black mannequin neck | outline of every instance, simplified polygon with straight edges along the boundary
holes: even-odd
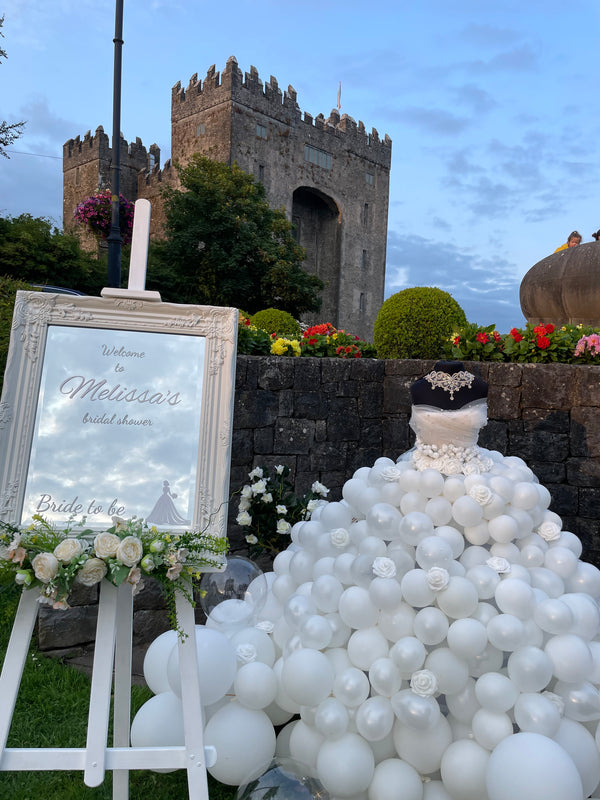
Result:
[[[434,366],[432,372],[412,384],[410,389],[413,405],[429,405],[444,410],[453,410],[458,409],[471,402],[487,397],[488,391],[488,384],[480,378],[465,371],[463,363],[458,361],[438,361]],[[435,377],[434,373],[442,373],[456,377],[455,381],[446,383]],[[461,381],[458,373],[463,373],[473,378]]]

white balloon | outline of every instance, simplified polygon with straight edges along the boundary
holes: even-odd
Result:
[[[447,640],[449,648],[460,658],[469,660],[484,651],[488,641],[486,628],[480,621],[470,618],[462,618],[454,621],[449,627],[447,634]]]
[[[238,670],[234,682],[234,691],[238,700],[243,706],[253,709],[264,709],[274,701],[277,694],[277,679],[271,667],[259,660],[242,665]]]
[[[400,689],[402,678],[399,670],[392,658],[388,657],[384,657],[375,660],[371,665],[369,672],[369,679],[373,691],[385,697],[389,697]]]
[[[481,546],[487,543],[490,538],[488,524],[486,520],[482,520],[473,526],[464,526],[464,537],[466,541],[475,546]]]
[[[275,557],[273,561],[273,571],[276,575],[280,575],[289,573],[289,564],[294,553],[288,549],[279,552]],[[302,521],[301,525],[304,524]]]
[[[501,581],[497,586],[495,592],[495,597],[496,603],[501,612],[515,616],[522,620],[528,619],[532,616],[535,606],[535,596],[530,585],[521,580],[515,579]]]
[[[339,700],[334,697],[328,697],[319,704],[315,713],[315,727],[319,734],[326,738],[338,738],[348,731],[349,717],[348,708]]]
[[[484,674],[479,677],[475,685],[475,696],[482,707],[494,712],[502,713],[506,712],[513,707],[519,695],[519,689],[507,676],[494,672],[489,672]]]
[[[597,687],[587,681],[582,681],[576,684],[557,681],[554,686],[554,691],[561,696],[564,702],[564,716],[579,722],[594,722],[600,719],[600,693]]]
[[[355,721],[358,733],[368,742],[375,741],[381,741],[391,732],[394,722],[395,717],[390,702],[387,698],[379,696],[373,696],[364,701],[357,709],[355,717]]]
[[[211,775],[223,784],[238,785],[260,764],[268,764],[275,753],[276,738],[272,723],[263,711],[248,709],[234,701],[221,708],[207,723],[204,735],[205,746],[213,746],[216,750],[217,756],[216,763],[208,769]]]
[[[557,734],[553,737],[556,742],[562,746],[572,759],[579,772],[583,787],[583,791],[585,798],[597,787],[600,780],[600,756],[593,736],[584,726],[570,719],[562,719]]]
[[[600,596],[600,570],[594,565],[587,562],[579,562],[575,572],[566,581],[566,587],[569,592],[581,592],[586,593],[597,600]]]
[[[489,599],[494,597],[496,587],[500,582],[500,577],[498,573],[490,567],[485,564],[478,564],[467,570],[465,577],[474,585],[477,591],[479,599]]]
[[[304,621],[310,616],[316,613],[316,609],[311,599],[303,594],[297,592],[290,596],[285,603],[283,615],[288,624],[293,630],[297,632]]]
[[[373,777],[375,766],[373,752],[367,742],[360,735],[353,733],[347,733],[337,739],[324,741],[319,751],[317,759],[317,768],[318,776],[324,786],[331,794],[343,797],[352,795],[367,790]]]
[[[455,694],[446,696],[446,703],[451,714],[460,722],[469,726],[476,711],[482,707],[477,698],[475,691],[475,679],[469,678],[464,688],[459,692]]]
[[[449,543],[436,535],[423,538],[418,544],[416,548],[416,560],[420,568],[424,570],[428,570],[432,567],[442,567],[447,569],[450,562],[453,560],[452,549]]]
[[[152,747],[179,746],[185,743],[183,719],[183,710],[180,698],[168,691],[154,695],[142,705],[135,716],[131,726],[131,743],[133,747]]]
[[[492,645],[500,650],[507,652],[511,652],[520,647],[525,642],[525,627],[522,620],[511,614],[498,614],[489,621],[486,628],[489,641]]]
[[[344,590],[340,581],[332,574],[324,574],[315,578],[311,590],[311,598],[317,609],[323,612],[336,612],[338,608],[340,598]]]
[[[552,677],[552,661],[544,650],[534,646],[524,646],[514,651],[508,659],[507,668],[508,674],[511,680],[521,692],[531,692],[540,691],[546,688]]]
[[[315,706],[329,695],[333,686],[334,670],[326,656],[322,652],[307,648],[303,648],[294,652],[285,659],[281,673],[281,684],[283,689],[293,701],[302,705]]]
[[[336,557],[334,563],[334,575],[343,585],[348,586],[353,583],[352,572],[352,565],[356,555],[350,552],[345,552]]]
[[[539,627],[547,633],[554,634],[560,634],[567,633],[573,625],[574,619],[572,611],[567,604],[560,599],[554,598],[548,598],[537,605],[534,612],[534,620]]]
[[[436,527],[435,534],[446,541],[450,544],[453,558],[458,559],[461,555],[464,549],[464,539],[460,532],[456,528],[449,525],[441,525],[443,526]]]
[[[486,784],[489,800],[515,800],[520,797],[529,800],[583,800],[583,790],[581,780],[577,769],[571,758],[563,748],[553,740],[535,733],[524,732],[515,734],[503,740],[492,753],[489,760],[486,778]]]
[[[569,633],[581,636],[584,640],[589,641],[597,637],[600,627],[600,610],[596,601],[586,594],[576,593],[566,593],[562,597],[563,602],[567,604],[573,613],[574,623]]]
[[[472,677],[479,677],[488,672],[496,672],[501,669],[504,659],[503,652],[489,643],[484,650],[478,655],[468,661],[469,672]]]
[[[314,615],[307,618],[302,624],[300,628],[300,637],[303,647],[318,650],[322,650],[330,644],[333,634],[332,628],[324,617],[320,615]]]
[[[333,695],[346,706],[350,708],[354,708],[358,706],[368,697],[370,689],[369,680],[363,671],[355,667],[349,667],[336,675],[333,684]]]
[[[161,693],[170,691],[170,686],[167,673],[167,666],[170,655],[178,640],[177,632],[172,629],[163,633],[153,640],[145,654],[143,665],[143,670],[145,681],[152,692],[156,695]]]
[[[409,679],[414,672],[421,668],[424,663],[427,652],[422,642],[417,638],[413,636],[407,636],[399,639],[392,647],[389,652],[389,656],[398,668],[400,675],[403,679]]]
[[[416,613],[414,609],[407,603],[402,602],[394,611],[382,611],[380,615],[377,627],[389,641],[394,642],[405,636],[411,636],[413,633],[413,624]]]
[[[477,711],[472,720],[472,729],[475,740],[488,751],[492,751],[502,739],[513,734],[513,724],[511,719],[506,713],[493,711],[483,708]]]
[[[510,542],[518,537],[519,530],[517,522],[512,516],[506,514],[502,514],[489,521],[488,526],[490,537],[497,542]]]
[[[448,648],[441,647],[432,650],[427,657],[425,663],[425,668],[433,672],[437,679],[439,691],[444,694],[454,694],[461,691],[467,683],[469,676],[469,672],[467,662],[460,658]]]
[[[421,696],[409,689],[405,689],[396,693],[390,700],[391,706],[397,718],[403,725],[416,730],[428,730],[434,727],[440,718],[440,711],[439,704],[433,696]]]
[[[352,523],[352,515],[347,504],[340,502],[329,502],[323,508],[320,516],[319,521],[325,530],[331,530],[337,528],[346,528]]]
[[[571,550],[565,547],[558,546],[549,548],[545,555],[544,566],[556,573],[560,577],[565,580],[573,576],[576,572],[578,564],[578,558]]]
[[[452,800],[451,796],[447,791],[441,781],[433,780],[423,785],[423,800]]]
[[[401,521],[399,531],[401,539],[407,544],[416,545],[424,538],[433,534],[433,523],[429,517],[421,511],[416,510],[407,513],[403,511],[405,515]]]
[[[292,721],[281,728],[276,738],[276,743],[275,756],[281,758],[291,758],[290,743],[291,734],[297,721]]]
[[[325,615],[324,619],[328,622],[332,632],[332,636],[329,645],[332,648],[338,648],[345,645],[351,633],[351,628],[343,622],[338,613],[334,612]]]
[[[376,627],[370,627],[358,630],[351,634],[347,645],[348,655],[353,665],[363,670],[368,670],[376,659],[388,656],[389,649],[389,645],[387,640],[383,633]]]
[[[449,724],[444,716],[441,714],[434,727],[423,730],[408,727],[397,720],[394,725],[393,732],[394,742],[399,756],[410,764],[419,772],[424,775],[428,775],[437,771],[440,767],[442,757],[452,740],[452,733]]]
[[[377,764],[369,789],[369,800],[423,800],[424,794],[423,783],[419,774],[412,766],[397,758],[389,758]]]
[[[373,604],[379,609],[391,611],[397,607],[402,602],[402,593],[400,583],[395,578],[389,578],[375,577],[371,582],[368,589],[370,598]]]
[[[481,800],[486,797],[486,773],[489,760],[489,752],[478,743],[467,739],[462,739],[449,745],[441,760],[441,775],[443,784],[452,798],[463,800]]]
[[[561,719],[560,712],[556,704],[543,694],[533,693],[521,693],[514,706],[514,713],[515,721],[521,730],[536,733],[553,738],[558,730]]]
[[[379,616],[379,610],[371,600],[367,589],[357,586],[351,586],[344,590],[340,597],[338,611],[342,620],[349,626],[356,629],[372,627],[376,624]]]
[[[426,503],[424,511],[431,519],[435,526],[446,526],[452,519],[452,505],[445,497],[434,497]]]
[[[207,705],[215,702],[223,697],[232,684],[236,672],[237,662],[235,650],[233,645],[224,633],[199,625],[195,625],[195,639],[198,667],[198,677],[202,702]],[[181,697],[181,682],[179,664],[179,647],[174,647],[170,655],[167,666],[168,679],[172,691]],[[223,603],[216,607],[223,607]]]
[[[457,498],[452,505],[452,514],[455,521],[460,525],[467,527],[472,527],[478,524],[482,518],[482,509],[479,503],[474,499],[468,495],[464,495]]]
[[[366,521],[371,535],[377,536],[379,539],[388,541],[398,538],[399,534],[399,529],[402,517],[398,509],[391,505],[386,503],[376,503],[370,508],[366,514]]]
[[[545,645],[545,652],[551,663],[551,669],[559,680],[574,683],[585,680],[592,670],[593,664],[592,654],[588,645],[581,637],[571,634],[553,636]]]
[[[272,667],[276,658],[275,646],[273,640],[269,634],[258,628],[254,627],[252,628],[245,628],[231,636],[230,640],[236,651],[239,646],[250,645],[254,647],[256,654],[256,660],[264,663]]]
[[[429,587],[427,572],[421,569],[412,569],[405,574],[401,581],[401,585],[402,593],[407,603],[414,607],[421,608],[431,604],[435,596],[434,591]]]
[[[413,513],[424,513],[427,503],[427,499],[423,494],[418,491],[410,491],[403,495],[400,501],[400,510],[404,516]],[[400,528],[400,536],[406,541],[412,543],[409,538],[404,538],[404,537]]]
[[[278,574],[272,585],[271,591],[278,603],[282,605],[293,595],[297,587],[297,583],[288,572]]]
[[[449,626],[448,618],[440,609],[429,606],[420,610],[415,616],[413,625],[415,637],[427,646],[436,645],[444,641],[448,632]]]
[[[512,501],[513,506],[529,511],[537,505],[539,499],[539,495],[535,484],[524,482],[515,483]]]
[[[307,765],[316,776],[316,765],[319,751],[324,741],[324,737],[318,731],[301,720],[298,720],[290,736],[289,744],[291,757],[297,761]]]
[[[436,594],[436,602],[439,608],[449,617],[453,619],[457,619],[471,616],[477,607],[479,600],[477,590],[473,584],[465,577],[457,576],[452,576],[447,586]]]

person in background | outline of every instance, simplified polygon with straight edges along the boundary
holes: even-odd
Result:
[[[597,243],[600,239],[600,228],[599,230],[592,234],[592,236],[595,240]]]
[[[562,250],[577,246],[581,243],[582,239],[581,234],[577,231],[572,231],[569,235],[566,243],[557,248],[554,252],[558,252]]]

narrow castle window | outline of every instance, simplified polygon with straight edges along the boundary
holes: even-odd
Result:
[[[365,228],[367,228],[369,224],[369,204],[364,202],[362,218],[362,223]]]
[[[264,182],[265,172],[265,166],[259,163],[258,168],[258,177],[259,181]]]
[[[266,127],[262,125],[257,123],[256,126],[256,136],[260,138],[265,139],[267,138],[267,134]]]
[[[366,300],[365,293],[361,293],[360,295],[359,302],[359,312],[364,313],[366,309]]]
[[[75,174],[75,184],[76,186],[80,185],[80,168],[78,167],[76,167]]]
[[[364,272],[367,268],[367,250],[362,250],[361,264],[361,268]]]
[[[205,123],[201,123],[196,126],[196,136],[198,137],[204,135],[206,132],[206,127]]]
[[[156,159],[155,160],[155,156],[153,153],[149,153],[148,156],[148,167],[150,171],[154,168]]]
[[[366,175],[366,181],[367,185],[374,186],[374,175],[371,173],[367,172]]]
[[[331,169],[331,154],[309,145],[305,143],[304,154],[305,161],[315,164],[320,167],[326,169]]]

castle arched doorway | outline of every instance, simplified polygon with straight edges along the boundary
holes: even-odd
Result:
[[[339,296],[341,263],[340,240],[341,216],[339,208],[332,198],[319,190],[311,187],[301,186],[293,192],[292,221],[296,228],[295,235],[298,242],[306,251],[306,258],[302,265],[309,272],[315,274],[322,279],[325,285],[322,294],[322,310],[316,315],[303,315],[303,320],[310,323],[321,322],[330,322],[337,327],[339,323]]]

